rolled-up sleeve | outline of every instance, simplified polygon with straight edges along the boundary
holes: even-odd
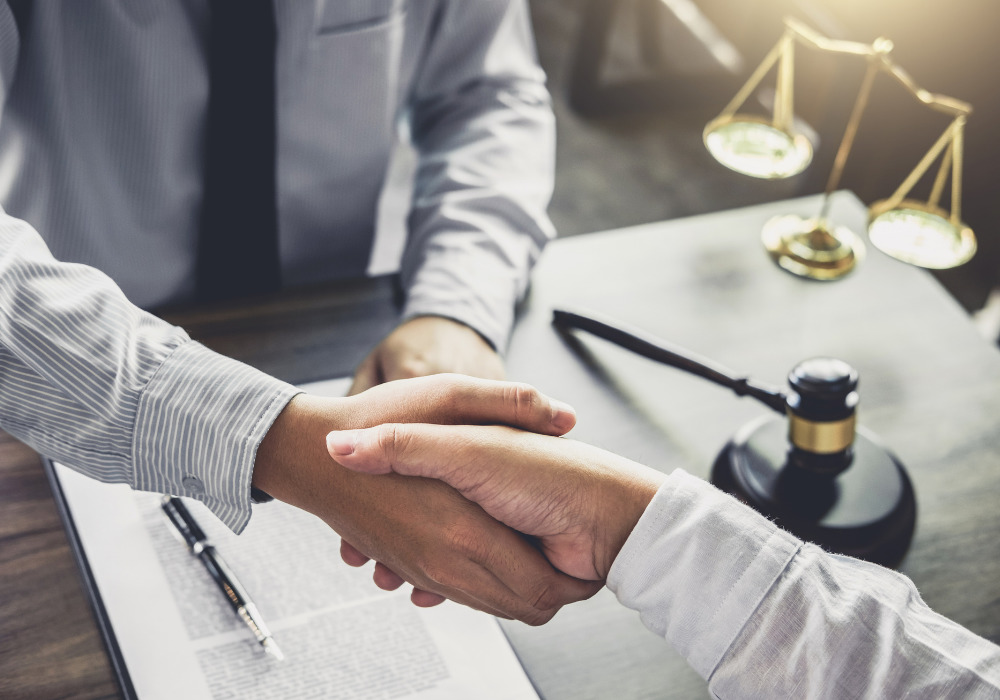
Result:
[[[403,317],[431,314],[453,318],[477,330],[500,352],[507,346],[515,305],[527,288],[529,270],[554,232],[545,212],[552,192],[554,164],[554,121],[543,72],[537,63],[526,4],[521,0],[480,0],[444,3],[417,74],[410,102],[411,134],[419,155],[406,251],[402,262],[401,279],[407,295]]]
[[[126,483],[137,489],[188,496],[202,500],[232,529],[240,532],[250,518],[249,492],[257,446],[296,389],[246,365],[218,355],[190,339],[185,332],[133,306],[109,278],[94,268],[55,261],[39,235],[27,224],[0,212],[0,426],[42,453],[103,482]]]
[[[668,477],[636,526],[609,572],[608,585],[624,605],[639,611],[644,624],[673,645],[704,679],[710,676],[801,546],[801,542],[703,481],[678,469]]]
[[[641,518],[612,567],[607,583],[623,604],[639,611],[644,624],[672,644],[708,683],[713,698],[1000,698],[1000,648],[929,609],[909,579],[889,569],[848,557],[830,554],[803,542],[709,484],[678,470],[667,479]]]

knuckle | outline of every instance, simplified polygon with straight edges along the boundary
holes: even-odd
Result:
[[[450,404],[463,403],[468,401],[472,393],[473,388],[467,377],[454,373],[440,373],[435,375],[434,381],[438,384],[442,400]]]
[[[419,381],[423,382],[421,395],[425,409],[433,411],[436,418],[431,422],[438,422],[447,423],[454,422],[454,414],[460,411],[466,400],[466,388],[458,375],[446,373],[432,373],[426,370]]]
[[[399,362],[396,367],[396,378],[401,378],[405,379],[425,376],[431,373],[431,368],[429,364],[421,359],[413,358],[408,358]]]
[[[424,575],[431,584],[435,592],[445,589],[454,588],[455,579],[455,575],[452,568],[445,563],[436,559],[425,562],[422,568]]]
[[[543,625],[552,619],[557,611],[558,610],[541,610],[533,609],[528,611],[520,617],[521,621],[531,626],[539,626]]]
[[[557,573],[552,572],[535,578],[532,588],[528,593],[529,601],[532,607],[540,611],[552,611],[552,614],[561,607],[565,600]]]
[[[540,404],[540,393],[532,386],[525,383],[513,383],[507,389],[508,395],[507,399],[513,410],[513,415],[516,422],[523,422],[532,418],[536,410]]]
[[[380,450],[390,465],[396,464],[405,454],[407,445],[409,441],[409,434],[404,425],[396,424],[383,424],[377,427],[377,443]]]

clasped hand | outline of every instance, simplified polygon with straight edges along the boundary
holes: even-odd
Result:
[[[663,474],[606,451],[559,437],[576,422],[572,413],[524,386],[490,382],[484,384],[507,396],[507,406],[490,415],[482,409],[461,415],[440,415],[433,425],[410,413],[412,421],[328,433],[327,451],[339,464],[360,474],[380,475],[382,488],[417,489],[452,487],[466,499],[463,505],[451,503],[455,510],[433,512],[423,507],[403,514],[399,527],[410,532],[415,541],[427,525],[417,518],[428,517],[445,528],[444,547],[454,547],[453,557],[431,576],[435,583],[452,582],[449,591],[416,578],[395,562],[378,554],[376,545],[361,545],[363,534],[343,537],[342,557],[356,567],[376,558],[374,581],[385,590],[394,590],[406,582],[414,584],[413,603],[429,607],[448,598],[535,624],[547,621],[561,604],[593,594],[605,580],[612,563],[664,478]],[[454,517],[474,504],[516,532],[530,536],[548,561],[569,578],[554,577],[533,548],[507,531],[490,545],[492,565],[504,571],[492,573],[511,588],[512,595],[499,602],[482,588],[495,582],[491,577],[461,578],[461,557],[483,558],[480,524]],[[530,607],[517,609],[508,605],[527,593]],[[403,392],[416,385],[396,382],[388,385]],[[542,574],[532,589],[527,579]],[[555,406],[549,412],[540,406]]]
[[[502,426],[391,424],[360,430],[332,432],[326,437],[329,454],[339,463],[357,472],[437,479],[447,483],[499,521],[537,541],[548,561],[571,577],[603,583],[617,555],[666,475],[617,455],[574,441]]]
[[[500,522],[444,481],[397,474],[373,475],[342,466],[330,458],[324,440],[331,428],[350,430],[386,425],[441,424],[436,426],[506,425],[556,439],[574,426],[575,416],[569,407],[551,400],[529,386],[448,374],[402,380],[376,386],[356,396],[334,399],[299,393],[282,412],[258,448],[252,483],[279,499],[318,515],[343,537],[345,557],[354,564],[368,557],[378,562],[376,582],[388,589],[407,581],[414,586],[413,603],[430,606],[446,598],[495,615],[540,625],[550,619],[562,605],[590,597],[602,584],[586,581],[557,570],[529,540]],[[440,455],[443,464],[457,454],[454,444],[441,444]],[[408,433],[399,429],[393,450],[400,448]]]

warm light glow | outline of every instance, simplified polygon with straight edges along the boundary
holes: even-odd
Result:
[[[803,171],[812,160],[812,146],[804,136],[789,134],[767,123],[743,119],[731,119],[719,124],[710,124],[706,129],[704,138],[706,146],[715,159],[736,172],[763,179],[787,178]]]
[[[946,269],[966,263],[974,254],[977,246],[972,230],[962,224],[956,225],[940,214],[926,209],[903,206],[886,212],[874,218],[869,226],[869,237],[873,245],[894,258],[917,266],[934,269]]]

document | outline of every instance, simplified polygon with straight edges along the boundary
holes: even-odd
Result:
[[[234,700],[318,698],[334,700],[409,698],[422,700],[538,698],[495,618],[448,602],[428,610],[411,605],[407,591],[384,592],[371,582],[371,568],[355,569],[340,562],[339,536],[317,517],[279,502],[258,505],[246,531],[237,537],[198,502],[184,499],[192,514],[252,596],[286,658],[281,662],[265,654],[245,624],[237,618],[202,564],[173,535],[160,507],[160,496],[95,482],[59,464],[56,474],[136,695],[139,699]],[[349,386],[346,379],[303,387],[315,393],[343,395]]]

